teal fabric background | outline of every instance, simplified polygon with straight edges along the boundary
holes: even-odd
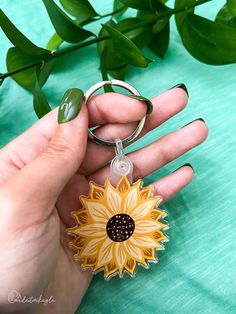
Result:
[[[181,113],[141,140],[134,147],[143,146],[197,118],[203,117],[210,128],[207,142],[145,179],[148,183],[172,171],[186,162],[192,163],[196,172],[194,181],[173,199],[163,206],[169,213],[168,220],[171,226],[168,234],[172,240],[166,245],[166,250],[159,255],[159,263],[151,265],[150,271],[140,268],[136,278],[131,280],[127,275],[125,279],[114,278],[108,282],[103,280],[102,274],[95,276],[77,314],[117,313],[148,313],[175,314],[204,313],[208,314],[236,313],[236,173],[235,167],[236,153],[235,135],[236,131],[236,83],[235,79],[236,65],[218,67],[201,64],[190,56],[183,47],[174,25],[172,22],[170,46],[165,60],[157,60],[146,69],[130,69],[127,81],[135,86],[143,95],[150,97],[163,91],[178,83],[183,82],[187,85],[190,95],[188,107]],[[95,46],[72,53],[73,58],[66,56],[58,60],[57,69],[46,84],[45,91],[51,104],[56,107],[66,88],[78,87],[84,90],[101,80]],[[0,145],[2,146],[33,124],[36,119],[32,106],[32,96],[21,88],[12,79],[6,79],[0,90]],[[53,30],[42,3],[35,0],[13,1],[1,0],[1,7],[20,29],[36,43],[45,46]],[[199,8],[196,11],[211,19],[223,4],[222,0],[214,1]],[[5,72],[5,53],[11,45],[0,31],[0,71]],[[92,1],[99,12],[108,13],[111,8],[111,1]]]

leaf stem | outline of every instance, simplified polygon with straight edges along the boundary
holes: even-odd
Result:
[[[35,62],[31,64],[17,68],[6,73],[1,74],[0,76],[0,80],[4,80],[7,77],[18,73],[26,70],[33,67],[41,65],[44,63],[44,60],[40,60],[42,61]]]
[[[123,11],[126,7],[127,6],[123,6],[119,8],[120,9],[115,10],[112,12],[102,15],[100,15],[100,16],[97,20],[101,19],[106,17],[113,16]]]
[[[79,44],[70,46],[58,51],[53,51],[50,58],[47,55],[47,60],[41,59],[43,60],[24,66],[20,67],[8,72],[1,74],[0,75],[0,81],[2,82],[5,78],[13,75],[33,67],[40,65],[44,62],[46,62],[50,60],[64,55],[69,53],[102,41],[109,39],[110,37],[108,34],[107,36],[97,37]],[[128,32],[146,25],[152,24],[152,23],[175,14],[185,11],[213,0],[200,0],[194,4],[180,8],[171,9],[166,12],[157,15],[155,18],[151,19],[138,23],[135,25],[125,30],[124,33]],[[122,10],[120,9],[113,12],[112,11],[112,14],[117,13]],[[111,13],[101,16],[101,18],[102,18],[110,15]]]

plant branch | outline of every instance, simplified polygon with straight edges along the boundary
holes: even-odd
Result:
[[[97,16],[99,17],[95,17],[90,20],[89,19],[89,23],[97,22],[98,21],[104,18],[111,16],[113,16],[123,11],[125,7],[125,6],[122,7],[116,10],[109,13],[102,15]],[[80,26],[84,26],[88,24],[88,20],[85,21],[80,24]]]
[[[100,16],[97,20],[101,19],[106,17],[113,16],[123,11],[126,7],[127,6],[123,6],[118,9],[112,12],[102,15],[100,15]]]
[[[42,63],[69,53],[91,45],[111,38],[108,34],[107,36],[97,37],[95,38],[79,44],[67,47],[63,49],[56,51],[52,51],[51,56],[47,56],[47,60],[42,59],[42,60],[13,70],[2,74],[0,74],[0,81],[3,81],[5,78],[23,71],[33,67],[41,65]],[[184,8],[172,9],[170,11],[161,13],[156,16],[155,18],[151,19],[138,23],[135,25],[125,30],[124,33],[126,33],[138,28],[145,26],[169,16],[183,12],[213,0],[200,0],[197,2],[189,6],[185,6]],[[113,12],[112,11],[112,14],[117,13],[122,10],[120,9]],[[101,18],[108,16],[110,16],[111,13],[101,16]]]

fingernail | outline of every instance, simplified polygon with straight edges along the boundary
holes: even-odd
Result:
[[[178,168],[173,172],[175,172],[182,168],[187,166],[188,167],[192,168],[193,172],[195,172],[194,168],[193,167],[190,163],[187,163]]]
[[[202,118],[198,118],[188,123],[181,128],[183,128],[192,123],[196,121],[201,121],[205,123],[205,120]]]
[[[77,117],[80,111],[82,106],[84,93],[80,89],[74,88],[73,88],[66,91],[62,99],[58,112],[58,123],[61,124],[72,120]]]
[[[181,83],[179,84],[178,84],[170,88],[170,89],[179,88],[183,89],[187,94],[189,96],[188,90],[185,84]]]
[[[145,102],[147,106],[147,114],[151,114],[153,111],[153,105],[151,101],[147,98],[140,95],[128,95],[128,97],[141,101]]]

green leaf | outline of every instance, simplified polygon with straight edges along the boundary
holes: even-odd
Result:
[[[155,13],[148,10],[138,10],[137,13],[136,17],[142,20],[147,20],[156,18],[156,14]]]
[[[125,66],[126,64],[122,58],[118,55],[113,43],[114,42],[110,39],[103,41],[97,43],[97,49],[101,59],[102,55],[103,55],[103,56],[105,64],[106,64],[106,68],[110,73],[110,70],[114,70],[121,67]],[[109,35],[109,34],[105,29],[103,26],[99,34],[99,37],[101,37]],[[113,20],[109,20],[106,24],[107,25],[114,26],[116,25]],[[107,51],[105,55],[104,56],[103,54],[105,50]]]
[[[236,27],[236,17],[232,15],[230,11],[229,10],[227,5],[224,5],[218,13],[215,20],[216,22],[226,24],[232,27]]]
[[[118,13],[113,14],[113,16],[116,20],[120,20],[120,19],[127,10],[129,8],[123,4],[120,0],[114,0],[113,5],[113,10],[114,12],[119,11]]]
[[[230,13],[234,16],[236,16],[236,1],[234,0],[227,0],[227,5]]]
[[[65,10],[66,11],[73,16],[76,17],[79,24],[98,16],[98,13],[97,13],[89,2],[88,0],[60,0],[60,2]]]
[[[128,38],[124,35],[118,30],[113,27],[106,25],[102,26],[105,28],[110,35],[112,37],[115,49],[116,49],[124,61],[129,64],[139,67],[147,67],[151,60],[147,59],[142,53],[136,45]]]
[[[45,84],[49,77],[52,71],[54,64],[56,60],[54,59],[52,59],[48,61],[43,63],[44,64],[40,67],[38,73],[39,71],[38,80],[41,87]],[[36,69],[38,69],[37,67]]]
[[[140,48],[143,48],[146,44],[147,42],[151,40],[152,36],[152,25],[148,25],[146,26],[138,27],[129,32],[125,32],[125,36],[127,36],[134,44]],[[123,34],[125,30],[133,27],[138,26],[138,24],[142,22],[142,20],[138,18],[128,18],[119,22],[114,28],[118,29]]]
[[[0,81],[0,86],[3,84],[4,80],[4,78],[1,78]],[[0,73],[1,76],[3,74],[1,73]]]
[[[40,83],[41,77],[46,75],[47,76],[50,74],[51,68],[50,64],[45,64],[40,70],[38,69],[35,70],[35,77],[36,79],[34,88],[33,93],[33,101],[34,109],[36,114],[39,119],[41,118],[49,112],[51,111],[51,107],[50,107],[44,94],[41,88],[41,84]]]
[[[101,57],[101,69],[102,77],[103,81],[105,81],[109,80],[107,71],[106,66],[106,62],[105,64],[106,60],[107,51],[106,48],[103,52],[103,53]],[[105,94],[107,92],[113,92],[113,90],[110,84],[108,85],[104,85],[104,90]]]
[[[159,31],[160,32],[155,33],[152,39],[148,44],[148,46],[155,54],[161,58],[164,58],[166,52],[168,48],[169,42],[169,38],[170,30],[169,21],[168,21],[164,28]],[[159,30],[159,26],[157,29]]]
[[[125,78],[125,76],[128,70],[127,65],[123,65],[125,66],[121,66],[120,68],[112,69],[114,70],[109,70],[110,75],[114,78],[120,80],[124,80]]]
[[[165,10],[173,11],[171,9],[166,6],[165,6],[164,2],[166,1],[154,0],[146,0],[148,1],[142,0],[120,0],[122,3],[129,7],[140,10],[148,10],[156,12],[156,13]]]
[[[7,69],[8,71],[12,71],[19,68],[36,63],[37,63],[39,67],[42,63],[42,61],[41,56],[37,56],[35,55],[31,56],[22,52],[21,50],[15,47],[13,47],[8,50],[6,59],[7,65]],[[35,70],[36,66],[31,68],[30,68],[20,72],[11,76],[20,86],[27,90],[31,92],[33,91],[36,79],[35,74]],[[45,76],[41,78],[41,85],[42,85],[46,82],[47,78],[47,76],[43,75]],[[52,68],[54,61],[55,60],[50,60],[46,63],[51,65]]]
[[[157,15],[161,13],[169,13],[171,15],[173,10],[165,5],[163,1],[162,3],[160,0],[149,0],[149,10],[151,10],[153,12]]]
[[[185,19],[189,12],[190,13],[194,13],[194,8],[187,10],[179,13],[175,15],[175,19],[178,31],[179,31],[180,34],[181,32],[182,25]],[[182,7],[189,6],[195,6],[193,5],[197,4],[198,0],[175,0],[175,9],[184,8]]]
[[[103,62],[101,66],[101,70],[105,69],[111,76],[117,79],[123,80],[127,71],[127,65],[116,52],[114,45],[111,39],[107,39],[109,40],[99,42],[97,43],[97,47],[100,58]],[[99,37],[108,35],[108,33],[103,27],[99,33]],[[107,25],[115,26],[116,24],[111,20],[107,22]]]
[[[12,44],[23,52],[30,55],[36,55],[49,54],[51,53],[47,50],[39,47],[34,44],[17,29],[14,25],[8,18],[0,8],[0,25],[3,31],[11,42],[12,42]]]
[[[236,29],[226,25],[208,20],[208,19],[189,13],[185,17],[180,28],[180,34],[184,45],[191,55],[200,61],[208,64],[219,65],[228,64],[236,62]]]
[[[54,33],[54,34],[50,39],[47,45],[47,49],[51,50],[49,51],[53,51],[55,50],[63,43],[63,39],[61,38],[60,37],[57,33]]]
[[[164,18],[159,20],[154,24],[153,29],[153,33],[156,34],[160,33],[167,25],[169,22],[169,16],[168,18]]]
[[[7,68],[8,71],[12,71],[18,68],[20,68],[24,66],[38,62],[41,64],[41,60],[40,56],[36,56],[36,55],[32,56],[24,53],[19,49],[15,47],[13,47],[8,50],[6,58]],[[32,91],[34,87],[35,83],[35,68],[30,68],[28,69],[18,73],[11,76],[19,85],[29,91]]]
[[[51,111],[51,107],[50,107],[44,94],[37,80],[36,81],[36,82],[33,93],[33,101],[34,109],[36,114],[39,119],[41,118],[49,112]]]
[[[147,3],[149,1],[139,0],[120,0],[120,2],[121,2],[125,5],[132,8],[136,9],[143,10],[147,9],[149,7]]]
[[[43,0],[45,6],[52,23],[58,35],[65,41],[72,43],[76,43],[82,41],[87,38],[91,36],[94,36],[94,34],[80,27],[76,22],[71,19],[55,4],[53,0]]]

